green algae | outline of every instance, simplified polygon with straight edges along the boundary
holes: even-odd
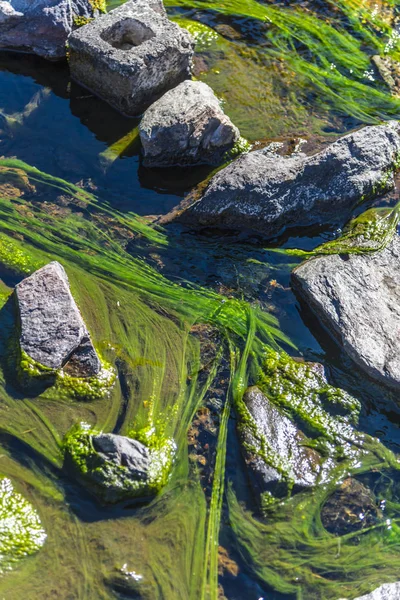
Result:
[[[162,439],[153,432],[149,436],[149,431],[141,432],[136,432],[136,437],[131,437],[145,444],[149,451],[150,467],[147,480],[134,479],[126,466],[114,464],[114,462],[101,460],[91,441],[93,436],[102,432],[92,429],[87,423],[80,423],[67,433],[64,442],[64,448],[68,465],[72,467],[91,490],[106,501],[115,502],[121,500],[140,497],[145,498],[157,494],[167,483],[176,453],[176,445],[172,439]]]
[[[119,377],[108,396],[86,404],[58,394],[55,386],[30,399],[13,397],[11,381],[1,367],[0,376],[4,392],[0,401],[1,432],[34,451],[37,459],[28,464],[36,475],[42,503],[56,517],[51,534],[59,536],[56,544],[61,596],[72,592],[84,599],[114,598],[114,568],[143,576],[134,591],[146,599],[161,596],[172,599],[218,598],[218,542],[224,512],[227,507],[236,545],[250,573],[275,590],[316,594],[329,589],[325,597],[335,599],[350,586],[344,581],[346,560],[335,562],[339,583],[326,581],[322,565],[331,565],[338,541],[329,537],[329,544],[317,521],[321,502],[345,473],[389,467],[398,469],[394,455],[366,437],[362,451],[341,462],[326,489],[281,505],[282,519],[274,517],[273,525],[258,521],[237,502],[232,488],[228,488],[228,506],[225,501],[228,424],[232,405],[238,406],[249,381],[257,381],[263,361],[263,373],[273,368],[285,369],[285,364],[267,350],[288,342],[274,317],[240,299],[228,298],[189,282],[173,281],[150,266],[141,250],[148,244],[159,251],[173,243],[163,230],[152,228],[133,214],[120,214],[78,188],[26,166],[25,171],[37,186],[55,194],[67,189],[72,201],[79,199],[80,212],[67,217],[43,211],[40,202],[26,202],[29,212],[16,210],[17,202],[0,201],[0,231],[7,239],[19,234],[22,246],[33,258],[60,259],[66,266],[74,296],[84,315],[96,347],[101,348],[105,360],[117,368]],[[75,425],[83,421],[91,423],[90,431],[117,431],[151,445],[159,464],[155,481],[158,492],[154,499],[128,519],[108,516],[99,522],[83,522],[68,514],[62,503],[68,501],[63,488],[49,489],[55,477],[53,470],[62,468],[60,441]],[[195,468],[191,467],[187,457],[186,432],[213,381],[215,365],[206,381],[199,379],[200,364],[199,345],[189,331],[194,323],[209,323],[218,329],[224,341],[219,354],[227,352],[230,359],[230,385],[221,420],[211,500],[206,500]],[[319,382],[321,414],[308,421],[317,438],[331,423],[328,418],[337,411],[352,425],[357,415],[357,404],[324,388]],[[31,599],[41,598],[51,585],[40,569],[25,579],[23,572],[14,592],[7,581],[0,581],[0,591],[12,600],[25,595]],[[299,400],[292,410],[289,396],[293,391],[295,370],[289,369],[282,399],[275,384],[271,388],[284,409],[305,419],[306,403]],[[383,572],[389,580],[397,563],[395,532],[381,541],[379,532],[365,532],[370,544],[377,535],[378,564],[384,552],[390,552],[393,566]],[[357,569],[363,576],[362,589],[370,589],[377,578],[361,553],[356,559],[350,580],[355,581]],[[5,304],[2,310],[4,340],[0,340],[0,368],[7,352],[5,340],[15,326],[11,309]],[[114,231],[115,224],[130,231],[137,241],[138,253],[129,253]],[[171,470],[162,451],[164,440],[173,440],[177,448]],[[76,455],[83,468],[90,447],[81,431]],[[339,431],[328,432],[337,440],[346,437],[345,421]],[[341,541],[348,563],[352,541]],[[70,565],[74,583],[65,575],[65,564]],[[44,547],[43,565],[53,564]],[[306,394],[308,380],[304,374],[302,393]],[[305,562],[298,552],[304,542]],[[268,367],[268,355],[274,364]],[[314,566],[318,556],[319,570]]]
[[[393,12],[389,17],[381,12],[381,6],[357,2],[326,2],[328,17],[297,5],[287,7],[273,4],[263,4],[254,0],[227,0],[222,3],[194,0],[168,0],[167,7],[202,10],[202,15],[222,16],[233,20],[253,21],[260,24],[260,28],[265,30],[266,43],[256,58],[252,49],[248,47],[248,71],[251,72],[253,62],[264,61],[264,72],[269,72],[272,84],[270,94],[266,97],[258,92],[257,107],[259,111],[269,103],[271,121],[279,109],[279,100],[286,102],[293,115],[291,127],[298,135],[301,131],[301,125],[308,116],[306,106],[313,112],[317,111],[313,129],[324,127],[323,122],[335,122],[328,114],[350,115],[366,123],[376,123],[385,118],[396,117],[399,111],[399,102],[376,76],[370,61],[370,55],[374,53],[399,59],[398,38],[393,27]],[[242,80],[230,80],[230,64],[222,62],[216,79],[211,71],[204,79],[219,93],[218,87],[226,88],[230,82],[232,88],[239,88],[247,74],[236,72],[237,77],[243,75]],[[234,120],[247,137],[251,137],[242,123],[244,111],[255,110],[244,97],[242,103],[242,118],[234,116]],[[254,85],[250,79],[245,87],[248,97],[253,99]],[[238,56],[243,49],[237,41],[235,51]],[[232,109],[228,100],[227,113],[231,115]],[[286,93],[280,93],[286,83]],[[349,28],[342,26],[348,22]],[[269,128],[275,127],[272,121]]]
[[[15,491],[12,482],[6,477],[0,478],[0,571],[2,572],[13,569],[21,560],[37,552],[43,545],[47,537],[38,515],[30,503],[25,500],[25,498]]]

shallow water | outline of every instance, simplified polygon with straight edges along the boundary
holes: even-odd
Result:
[[[0,56],[0,108],[9,125],[0,132],[0,156],[26,163],[0,161],[0,167],[23,169],[36,189],[18,198],[0,197],[0,248],[9,248],[2,255],[0,299],[0,470],[37,509],[48,537],[42,549],[0,578],[0,595],[8,600],[134,598],[259,600],[306,600],[350,598],[398,577],[399,513],[397,456],[400,451],[399,407],[395,396],[368,382],[328,338],[290,290],[290,271],[302,258],[275,252],[275,247],[311,249],[339,234],[331,228],[291,233],[266,245],[259,240],[246,241],[218,232],[199,235],[176,226],[154,230],[144,217],[168,213],[188,191],[211,174],[210,169],[153,171],[142,168],[135,120],[123,117],[70,80],[67,64],[51,64],[34,57],[2,52]],[[168,0],[169,14],[197,34],[196,75],[213,87],[244,136],[256,144],[279,139],[294,145],[300,136],[307,140],[304,150],[311,152],[356,126],[398,116],[400,104],[377,78],[369,75],[369,56],[387,46],[397,9],[397,2],[285,2]],[[347,540],[327,535],[318,520],[320,507],[336,483],[321,492],[299,495],[262,519],[249,489],[236,437],[234,404],[247,383],[254,383],[264,347],[278,344],[292,355],[325,363],[331,382],[351,392],[363,403],[358,429],[379,439],[354,472],[380,474],[379,495],[388,499],[391,523]],[[19,388],[13,362],[14,307],[9,298],[12,288],[26,273],[53,258],[65,264],[76,298],[99,350],[117,369],[119,379],[108,397],[91,401],[71,398],[54,389],[28,392]],[[107,431],[122,432],[147,427],[175,440],[179,449],[171,478],[164,491],[149,504],[102,508],[63,468],[62,439],[68,429],[81,420]],[[394,205],[397,192],[374,203]],[[188,439],[188,431],[199,438],[197,446]],[[393,57],[400,52],[394,43]]]

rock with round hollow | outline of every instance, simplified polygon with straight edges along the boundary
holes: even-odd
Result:
[[[131,1],[74,32],[69,39],[70,55],[69,61],[72,78],[106,101],[120,112],[130,116],[139,114],[164,93],[191,76],[191,65],[194,49],[194,42],[189,33],[167,18],[158,2],[152,2],[152,7],[144,1]]]

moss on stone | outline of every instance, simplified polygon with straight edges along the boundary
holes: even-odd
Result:
[[[18,274],[25,275],[29,275],[42,266],[44,263],[36,258],[29,252],[25,248],[19,241],[0,233],[0,264],[13,271]]]
[[[79,16],[75,15],[73,19],[73,23],[76,28],[79,28],[86,25],[92,21],[94,19],[87,17]]]
[[[15,491],[12,483],[9,478],[4,477],[0,479],[0,571],[10,570],[22,559],[38,551],[43,545],[46,539],[46,534],[38,515],[32,506],[25,498]]]
[[[89,0],[90,3],[94,11],[97,11],[104,14],[107,12],[107,5],[106,0]]]
[[[160,438],[154,432],[149,435],[149,431],[138,431],[136,439],[148,447],[151,465],[148,480],[133,479],[129,469],[124,466],[109,461],[105,463],[93,446],[92,437],[101,433],[92,428],[86,423],[80,423],[72,428],[67,434],[64,441],[64,448],[68,466],[72,467],[78,474],[84,484],[101,499],[109,501],[117,501],[125,499],[152,496],[158,493],[167,482],[170,474],[176,451],[176,445],[172,439]]]
[[[284,409],[291,418],[302,423],[307,434],[313,437],[321,436],[326,440],[332,443],[337,444],[353,438],[353,426],[357,424],[359,414],[361,406],[359,401],[343,390],[330,386],[316,364],[310,363],[297,362],[285,353],[268,349],[263,363],[258,386],[274,404]]]

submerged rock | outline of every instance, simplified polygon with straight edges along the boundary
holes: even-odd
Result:
[[[169,20],[161,10],[158,2],[151,2],[151,6],[141,0],[136,2],[132,0],[103,17],[94,21],[74,32],[69,39],[70,55],[69,63],[72,77],[121,112],[128,115],[137,115],[164,93],[191,76],[191,65],[194,49],[194,42],[188,32]]]
[[[185,81],[174,89],[169,91],[151,106],[145,113],[139,127],[144,156],[144,165],[151,167],[163,167],[179,165],[214,164],[221,162],[225,153],[233,148],[240,136],[239,131],[224,113],[219,101],[212,90],[207,84],[197,81]]]
[[[328,221],[344,221],[356,204],[361,200],[378,195],[392,188],[394,184],[394,174],[400,155],[400,126],[396,121],[385,125],[366,127],[342,138],[311,158],[301,154],[280,156],[267,148],[243,155],[215,175],[211,180],[203,196],[179,215],[176,219],[194,227],[214,227],[238,230],[254,230],[266,237],[276,236],[286,228],[324,224]]]
[[[321,511],[321,520],[323,525],[330,533],[338,535],[343,535],[369,527],[373,526],[382,516],[373,493],[359,481],[353,478],[348,478],[342,484],[328,499]]]
[[[280,410],[255,386],[246,391],[243,401],[253,421],[252,425],[240,427],[240,438],[245,460],[250,470],[253,486],[260,493],[268,492],[276,497],[286,496],[291,489],[296,492],[314,485],[321,470],[321,456],[314,450],[304,445],[307,436]],[[260,444],[260,438],[266,441]]]
[[[41,367],[51,370],[57,370],[63,367],[74,376],[87,377],[98,375],[101,369],[101,364],[79,310],[70,291],[68,279],[64,268],[57,262],[51,262],[17,285],[15,290],[20,319],[20,345],[22,352]]]
[[[359,402],[344,391],[328,385],[323,366],[317,363],[304,363],[295,361],[283,352],[268,350],[257,386],[248,389],[238,407],[238,431],[244,458],[249,468],[250,480],[256,492],[262,493],[266,502],[269,496],[282,497],[293,491],[298,492],[325,480],[337,460],[351,453],[350,441],[353,435],[353,425],[357,420],[360,407]]]
[[[148,446],[139,440],[119,435],[98,433],[85,424],[81,424],[72,429],[67,435],[65,441],[65,465],[76,473],[84,485],[104,503],[113,503],[132,498],[145,498],[155,495],[167,482],[172,465],[175,452],[175,443],[171,440],[165,440],[156,446],[152,445]]]
[[[400,237],[396,234],[387,248],[380,252],[360,255],[354,254],[342,256],[336,255],[324,256],[309,260],[295,269],[292,275],[293,286],[332,336],[349,356],[372,378],[396,389],[400,388],[400,287]]]
[[[74,23],[80,19],[88,19],[94,17],[97,12],[93,7],[94,3],[88,0],[0,0],[0,48],[12,49],[36,54],[47,59],[58,60],[66,57],[66,42],[74,27]]]

